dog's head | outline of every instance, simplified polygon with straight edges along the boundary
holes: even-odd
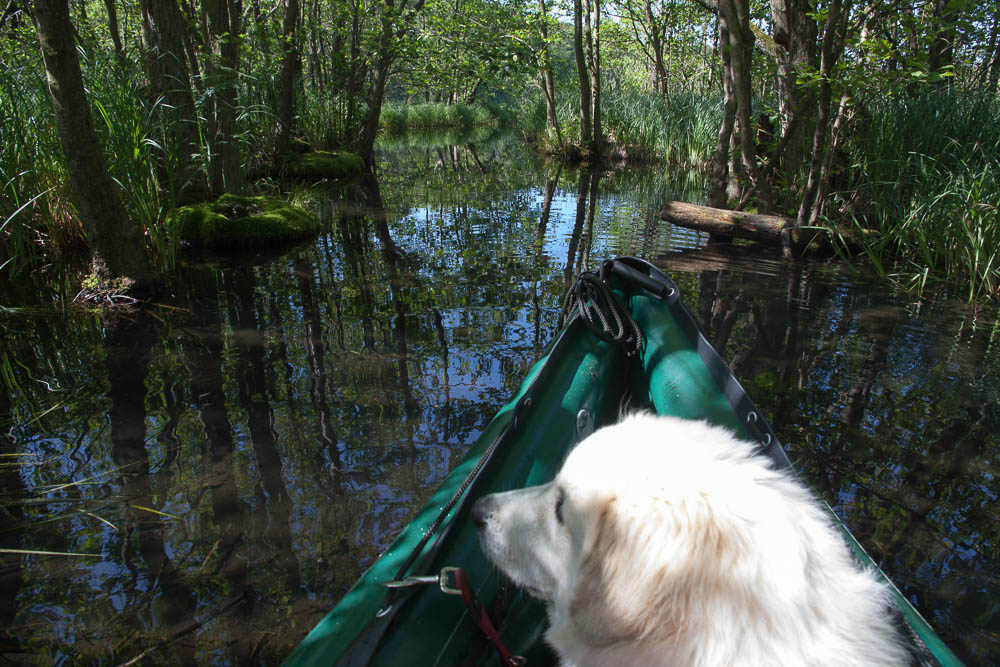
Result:
[[[739,532],[723,524],[732,513],[717,513],[712,492],[720,480],[705,480],[697,460],[703,456],[684,454],[698,449],[707,433],[714,438],[726,433],[701,423],[638,415],[596,432],[573,449],[554,481],[543,485],[481,498],[472,509],[484,553],[512,580],[548,604],[552,625],[548,638],[559,647],[560,637],[597,647],[644,639],[669,640],[692,623],[704,596],[730,584],[727,572],[740,552]]]

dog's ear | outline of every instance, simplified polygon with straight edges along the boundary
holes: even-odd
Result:
[[[726,572],[736,553],[728,530],[723,528],[707,503],[682,501],[679,506],[658,498],[647,507],[620,507],[618,500],[608,500],[596,513],[597,521],[584,543],[569,613],[575,632],[593,646],[604,646],[619,642],[653,638],[666,641],[683,634],[698,615],[698,609],[713,594],[726,586]]]
[[[638,583],[631,575],[631,561],[641,555],[630,551],[615,505],[615,499],[608,499],[596,512],[596,522],[591,526],[582,548],[576,579],[569,611],[569,619],[576,634],[593,646],[604,646],[623,641],[636,640],[641,634],[641,629],[635,620],[636,612],[628,599],[635,594]],[[643,605],[641,600],[632,600],[637,605]]]

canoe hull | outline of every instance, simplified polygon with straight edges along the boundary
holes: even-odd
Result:
[[[594,429],[617,420],[623,409],[647,409],[666,415],[709,420],[758,445],[779,469],[792,467],[778,439],[683,306],[677,285],[653,266],[631,257],[606,263],[607,282],[645,335],[641,353],[629,355],[618,345],[599,339],[579,316],[565,325],[515,393],[416,517],[330,613],[309,634],[287,660],[285,665],[462,665],[498,664],[498,655],[472,621],[460,599],[441,592],[436,586],[413,587],[390,594],[384,584],[405,575],[435,574],[447,565],[463,567],[485,607],[495,615],[502,638],[511,652],[529,657],[529,664],[552,664],[553,657],[540,639],[547,623],[543,606],[523,593],[512,589],[480,553],[477,533],[469,517],[473,500],[484,495],[550,481],[571,448]],[[896,600],[910,633],[917,636],[919,664],[961,664],[897,590]],[[845,538],[864,564],[877,569],[846,529]]]

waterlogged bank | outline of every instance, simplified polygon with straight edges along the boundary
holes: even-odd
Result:
[[[144,318],[42,310],[5,315],[0,364],[8,381],[0,385],[0,481],[4,514],[0,548],[22,551],[4,555],[0,572],[0,648],[6,657],[113,665],[143,655],[143,664],[278,662],[340,597],[451,469],[551,338],[563,290],[577,271],[618,253],[646,257],[671,270],[684,290],[686,302],[788,446],[808,481],[827,498],[959,654],[975,664],[998,659],[998,580],[995,561],[1000,362],[995,316],[943,296],[920,307],[834,265],[795,265],[701,248],[703,236],[656,221],[657,207],[668,199],[699,199],[704,186],[698,179],[646,170],[599,175],[540,165],[513,142],[440,145],[426,141],[381,148],[378,187],[359,183],[351,201],[324,201],[323,230],[313,243],[281,255],[185,265],[174,298]]]

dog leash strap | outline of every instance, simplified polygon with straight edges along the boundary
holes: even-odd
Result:
[[[464,570],[460,568],[445,568],[451,571],[456,588],[460,593],[473,620],[480,629],[493,644],[501,655],[504,665],[511,667],[522,667],[526,662],[524,657],[515,655],[505,646],[488,613],[475,594]],[[442,578],[446,576],[443,569]]]
[[[473,620],[477,626],[497,649],[506,667],[522,667],[527,663],[524,657],[515,655],[505,646],[487,611],[477,597],[464,570],[459,567],[444,567],[438,575],[412,576],[404,579],[387,582],[383,585],[391,589],[402,588],[426,584],[438,584],[442,592],[451,595],[460,595]]]

